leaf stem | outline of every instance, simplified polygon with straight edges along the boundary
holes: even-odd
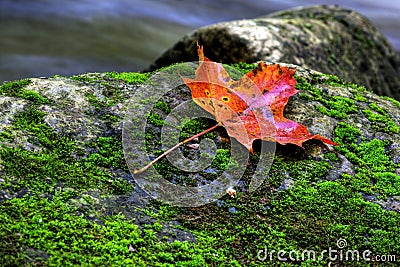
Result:
[[[155,163],[180,146],[192,140],[205,134],[214,130],[218,127],[221,126],[221,123],[219,123],[207,129],[202,132],[195,135],[179,143],[173,147],[169,149],[151,162],[149,164],[138,170],[134,170],[134,174],[139,174],[145,171]]]

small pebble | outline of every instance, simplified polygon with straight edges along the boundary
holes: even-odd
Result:
[[[229,196],[233,198],[236,194],[236,190],[234,190],[234,189],[230,187],[230,188],[227,189],[226,192]]]
[[[238,211],[234,208],[236,207],[230,207],[229,210],[229,212],[234,213],[236,213]]]

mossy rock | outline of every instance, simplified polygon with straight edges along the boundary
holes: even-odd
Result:
[[[326,266],[329,260],[327,256],[318,260],[323,250],[338,249],[338,239],[347,243],[342,251],[371,251],[373,255],[394,255],[400,258],[400,137],[400,103],[394,99],[378,96],[361,86],[346,82],[336,77],[297,67],[296,77],[299,93],[291,97],[285,111],[285,116],[306,125],[312,133],[324,135],[341,145],[333,148],[316,141],[305,142],[305,150],[293,145],[277,146],[274,162],[262,185],[256,191],[248,192],[247,185],[253,164],[257,161],[257,153],[250,158],[249,171],[237,186],[235,198],[224,196],[215,202],[196,208],[174,207],[150,198],[135,182],[125,163],[122,142],[122,122],[129,100],[137,90],[141,90],[150,74],[128,73],[94,73],[65,78],[31,79],[7,83],[0,88],[0,266],[271,266],[295,266]],[[186,87],[158,102],[148,121],[149,125],[146,135],[149,154],[160,154],[159,135],[165,116],[180,103],[190,98],[190,93]],[[224,142],[224,133],[218,131],[208,136],[216,141],[219,151],[213,164],[215,174],[210,173],[210,179],[226,166],[229,156],[229,143]],[[165,159],[156,166],[159,171],[171,176],[172,182],[198,186],[196,178],[173,168]],[[210,120],[194,120],[185,125],[181,138],[185,138],[212,125]],[[268,252],[283,250],[300,253],[298,261],[279,261],[276,253],[272,252],[272,259],[260,257],[266,248]],[[333,263],[355,266],[373,266],[373,262],[338,260]],[[301,252],[311,250],[317,253],[316,260],[306,258],[301,260]],[[233,66],[245,73],[254,65],[238,64]],[[196,157],[194,149],[186,146],[183,150],[187,157]]]

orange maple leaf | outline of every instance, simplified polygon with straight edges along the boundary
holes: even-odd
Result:
[[[302,147],[303,142],[312,139],[317,139],[329,145],[338,145],[338,144],[318,134],[312,135],[305,126],[284,117],[283,111],[290,97],[298,92],[295,88],[296,81],[293,76],[296,70],[278,64],[270,65],[260,62],[256,68],[245,75],[238,82],[232,79],[222,65],[211,61],[203,55],[203,47],[198,45],[198,53],[200,64],[196,71],[195,79],[181,77],[191,91],[193,100],[205,110],[213,115],[217,121],[225,127],[229,135],[241,143],[252,153],[252,142],[257,139],[269,141],[275,141],[281,144],[295,144]]]

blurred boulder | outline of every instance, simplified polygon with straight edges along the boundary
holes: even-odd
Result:
[[[378,94],[400,99],[400,57],[382,33],[367,19],[354,11],[335,6],[318,5],[310,7],[302,7],[279,12],[255,19],[233,21],[221,23],[200,28],[186,35],[152,64],[149,69],[153,70],[178,62],[197,61],[196,44],[197,40],[204,47],[205,55],[213,61],[228,63],[246,62],[251,63],[262,60],[273,62],[282,62],[294,64],[326,73],[334,74],[345,80],[362,85]]]

